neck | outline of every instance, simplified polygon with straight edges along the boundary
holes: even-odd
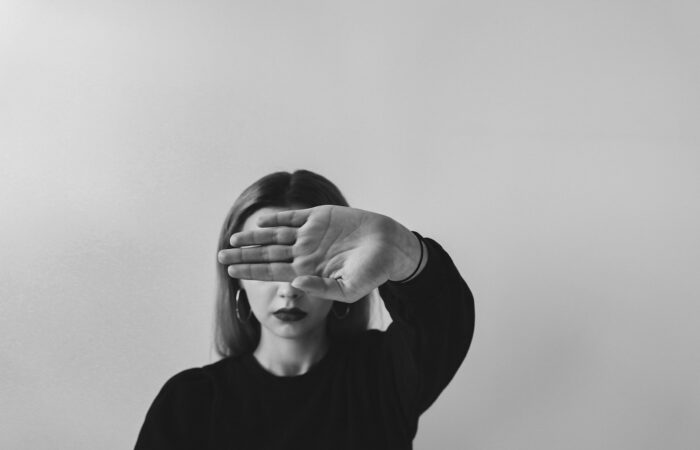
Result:
[[[254,353],[255,359],[268,371],[278,376],[295,376],[304,374],[320,360],[324,357],[330,345],[330,341],[324,327],[320,327],[317,333],[295,338],[283,338],[273,334],[262,326],[260,342]]]

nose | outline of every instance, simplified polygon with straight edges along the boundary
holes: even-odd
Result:
[[[285,298],[297,299],[303,295],[303,291],[292,286],[290,282],[285,282],[279,284],[278,291],[278,296]]]

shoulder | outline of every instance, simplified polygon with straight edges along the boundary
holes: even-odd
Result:
[[[183,370],[179,372],[172,376],[167,380],[166,385],[175,385],[188,384],[200,382],[205,381],[209,376],[206,370],[202,367],[196,367]]]
[[[168,379],[163,387],[164,390],[203,389],[207,388],[216,383],[217,379],[221,377],[238,358],[229,357],[210,364],[199,367],[189,368],[181,371],[172,376]]]
[[[162,387],[156,399],[156,402],[177,403],[183,402],[190,403],[191,401],[200,400],[213,392],[212,376],[204,368],[191,368],[179,372],[169,378]]]
[[[226,378],[226,375],[230,367],[238,358],[225,358],[216,362],[204,366],[185,369],[171,376],[164,384],[159,394],[160,397],[172,397],[184,399],[196,397],[200,399],[207,396],[212,397],[216,385]]]
[[[185,369],[171,376],[162,386],[151,405],[150,414],[163,418],[167,416],[176,421],[188,421],[187,417],[201,414],[209,409],[215,398],[216,387],[212,372],[205,367],[200,367]]]

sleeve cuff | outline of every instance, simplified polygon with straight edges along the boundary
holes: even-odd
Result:
[[[420,296],[429,295],[431,291],[435,290],[436,285],[439,281],[441,274],[439,270],[440,265],[438,261],[439,257],[439,246],[436,242],[429,238],[424,238],[419,234],[414,232],[426,246],[426,253],[423,258],[427,257],[427,262],[422,271],[413,278],[406,282],[388,280],[382,287],[388,289],[399,297],[412,296]]]

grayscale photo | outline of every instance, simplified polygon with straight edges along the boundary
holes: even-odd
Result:
[[[689,450],[700,448],[700,5],[691,1],[424,1],[323,2],[2,0],[0,10],[0,450]]]

